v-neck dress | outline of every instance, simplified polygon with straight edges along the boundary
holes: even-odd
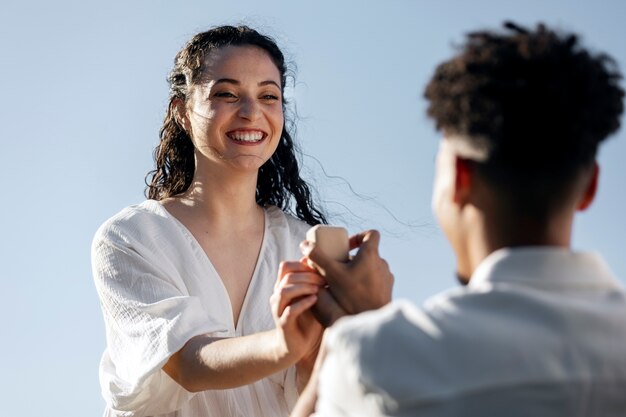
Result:
[[[92,247],[92,262],[93,274],[104,317],[107,345],[100,364],[100,383],[107,405],[104,416],[222,417],[233,416],[287,416],[297,399],[294,367],[290,368],[249,385],[227,390],[209,390],[194,394],[185,390],[161,369],[172,354],[180,350],[187,341],[196,335],[207,334],[216,337],[238,337],[275,328],[269,305],[280,261],[297,259],[301,256],[298,247],[309,226],[274,207],[266,208],[264,237],[259,255],[237,323],[233,322],[232,306],[224,285],[203,249],[189,231],[157,201],[148,200],[140,204],[126,208],[103,224],[96,233]]]

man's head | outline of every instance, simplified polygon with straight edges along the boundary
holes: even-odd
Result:
[[[614,61],[606,54],[593,54],[581,47],[575,35],[557,33],[540,24],[535,30],[527,30],[511,23],[506,23],[504,32],[471,32],[458,54],[438,67],[424,94],[430,102],[428,112],[444,135],[442,152],[452,155],[439,163],[437,183],[445,183],[440,178],[447,176],[452,187],[479,184],[483,196],[498,196],[490,203],[511,216],[544,225],[572,204],[579,208],[588,205],[592,199],[597,172],[595,159],[599,143],[619,128],[623,105],[624,90],[619,86],[621,75]],[[446,196],[441,184],[436,187],[434,198],[435,210],[455,249],[465,237],[457,234],[463,217],[456,213],[456,220],[444,201],[457,205],[469,202],[458,195],[458,189]],[[472,205],[480,211],[482,200],[477,202],[477,191],[473,190]]]

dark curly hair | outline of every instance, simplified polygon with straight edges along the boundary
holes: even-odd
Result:
[[[192,182],[195,170],[194,148],[191,139],[176,120],[173,104],[176,99],[187,101],[189,87],[200,80],[203,73],[203,62],[211,51],[228,46],[256,46],[266,51],[278,69],[281,76],[281,89],[283,93],[287,77],[287,68],[284,56],[274,40],[246,26],[220,26],[195,35],[176,56],[174,67],[168,78],[170,89],[169,105],[160,132],[160,142],[154,151],[156,168],[146,175],[146,194],[148,198],[158,200],[173,196],[186,191]],[[327,222],[323,211],[314,204],[309,187],[300,176],[298,161],[296,155],[297,149],[289,131],[293,125],[287,121],[284,125],[277,149],[273,155],[259,170],[256,191],[256,202],[262,206],[274,205],[306,222],[311,225]],[[283,100],[283,112],[286,104]]]
[[[425,97],[429,100],[428,115],[434,119],[437,127],[447,135],[460,136],[474,145],[487,147],[488,153],[487,161],[477,164],[480,173],[494,184],[506,189],[513,185],[514,192],[522,191],[521,200],[539,196],[548,199],[573,180],[583,168],[591,165],[595,159],[599,143],[618,130],[623,109],[624,92],[619,84],[622,77],[615,61],[606,54],[593,54],[579,46],[578,37],[573,34],[558,34],[541,23],[532,31],[506,21],[504,33],[482,31],[470,33],[456,56],[438,67],[425,91]]]

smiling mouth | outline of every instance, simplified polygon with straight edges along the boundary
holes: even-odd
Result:
[[[236,142],[247,143],[256,143],[261,141],[267,136],[263,131],[238,131],[228,132],[227,135],[230,139]]]

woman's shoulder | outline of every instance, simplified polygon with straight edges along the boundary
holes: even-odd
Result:
[[[269,206],[265,208],[269,222],[271,227],[284,227],[291,236],[300,238],[303,240],[307,230],[311,227],[309,224],[302,220],[297,218],[291,214],[286,212],[275,206]]]
[[[131,239],[149,235],[151,230],[162,229],[164,226],[172,223],[171,217],[160,203],[154,200],[146,200],[144,202],[126,207],[105,221],[98,229],[94,237],[94,241],[117,239]]]

